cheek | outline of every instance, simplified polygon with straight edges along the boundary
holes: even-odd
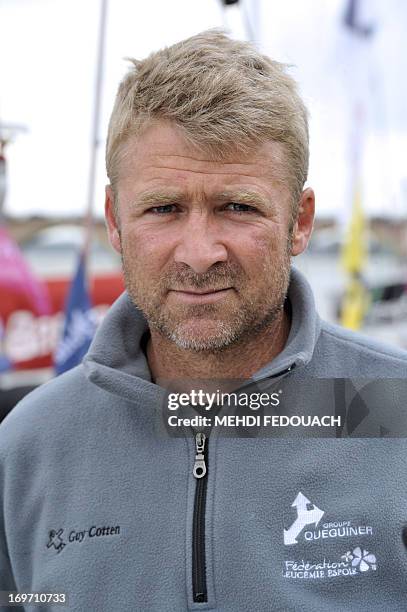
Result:
[[[154,269],[161,269],[169,261],[172,248],[172,242],[171,237],[162,232],[151,231],[151,228],[141,226],[139,227],[132,227],[122,231],[122,242],[123,254],[126,259],[128,265],[136,266],[140,265],[141,270],[150,271]]]
[[[236,257],[244,268],[250,268],[253,274],[253,269],[261,270],[272,262],[281,251],[282,245],[282,238],[278,236],[276,232],[266,231],[262,228],[255,228],[248,232],[244,232],[236,233],[233,240],[233,251]]]

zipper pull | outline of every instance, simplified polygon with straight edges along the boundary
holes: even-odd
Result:
[[[195,464],[194,462],[193,474],[195,478],[199,479],[205,476],[206,472],[206,466],[204,458],[204,454],[205,444],[206,437],[204,433],[198,432],[195,437],[196,449]]]

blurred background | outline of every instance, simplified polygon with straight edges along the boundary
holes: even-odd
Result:
[[[313,239],[307,252],[295,260],[313,285],[321,316],[407,350],[407,78],[407,3],[402,0],[222,0],[0,0],[0,386],[3,410],[29,389],[80,361],[101,318],[123,288],[119,260],[107,242],[103,219],[105,175],[104,152],[107,125],[117,87],[128,66],[125,57],[141,58],[156,49],[211,27],[225,27],[234,37],[250,40],[274,59],[287,63],[310,112],[311,163],[308,183],[316,192],[318,213]]]

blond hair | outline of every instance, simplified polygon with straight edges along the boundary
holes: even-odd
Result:
[[[216,158],[237,151],[248,153],[255,147],[267,141],[275,141],[283,144],[286,155],[286,176],[293,198],[295,208],[307,177],[309,152],[307,110],[298,93],[296,82],[285,72],[286,66],[263,55],[250,43],[231,39],[221,30],[208,30],[153,53],[143,60],[130,59],[132,66],[120,84],[109,124],[106,152],[106,169],[111,184],[115,189],[122,146],[130,136],[137,135],[145,125],[157,119],[171,121],[179,127],[187,140],[205,150]]]

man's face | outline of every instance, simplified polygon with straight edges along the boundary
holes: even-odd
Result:
[[[214,161],[187,142],[177,128],[167,123],[150,125],[139,137],[130,138],[125,145],[117,185],[117,214],[115,218],[112,191],[107,187],[106,214],[111,242],[122,255],[126,286],[131,299],[144,313],[151,327],[181,348],[197,351],[220,351],[266,329],[275,320],[282,309],[289,281],[290,255],[301,251],[301,224],[296,223],[291,231],[291,193],[283,180],[285,157],[280,143],[267,143],[248,156],[234,155],[226,160]]]

